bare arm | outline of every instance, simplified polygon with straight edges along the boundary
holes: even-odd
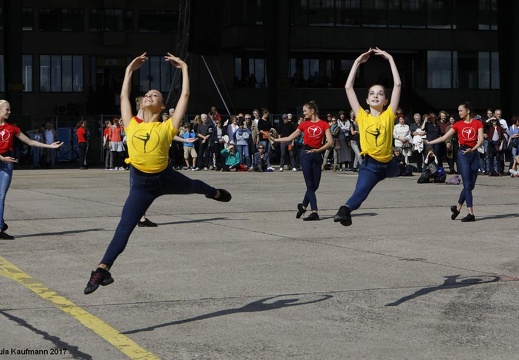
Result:
[[[170,63],[178,69],[181,69],[182,73],[182,87],[181,94],[178,101],[174,112],[171,118],[172,124],[175,129],[179,129],[182,121],[187,110],[188,102],[190,93],[190,89],[188,67],[184,61],[177,57],[169,53],[168,52],[164,59]]]
[[[393,79],[394,84],[391,97],[390,106],[393,112],[395,112],[399,105],[400,98],[401,94],[401,81],[398,70],[395,63],[393,58],[390,54],[385,51],[381,50],[378,47],[373,50],[375,54],[384,58],[389,61]]]
[[[60,147],[63,143],[64,142],[58,142],[58,141],[51,144],[46,144],[38,141],[32,140],[22,133],[21,132],[16,135],[22,142],[23,142],[32,147],[47,148],[56,149]]]
[[[298,129],[296,129],[293,133],[286,137],[274,138],[269,135],[270,140],[274,142],[288,142],[292,141],[296,138],[301,134],[301,131]]]
[[[456,132],[455,130],[451,128],[442,136],[440,137],[430,141],[425,140],[423,141],[427,144],[433,145],[436,144],[443,142],[452,138],[452,137]]]
[[[360,55],[354,62],[351,69],[345,84],[345,89],[348,101],[352,109],[357,116],[360,108],[360,104],[356,95],[355,91],[353,87],[356,76],[357,71],[360,65],[368,60],[373,50],[370,48],[368,51]]]
[[[133,115],[132,108],[130,101],[131,78],[134,71],[138,70],[147,59],[146,53],[144,53],[137,57],[127,66],[123,82],[120,96],[121,118],[123,121],[124,127],[127,128]]]

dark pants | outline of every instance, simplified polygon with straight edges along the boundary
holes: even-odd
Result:
[[[198,167],[201,168],[207,167],[207,169],[210,165],[210,143],[208,139],[205,143],[200,142],[198,156]]]
[[[85,167],[85,161],[87,150],[87,142],[80,142],[78,143],[79,155],[79,159],[78,159],[80,168],[81,167]]]
[[[114,235],[101,262],[109,267],[111,267],[116,259],[124,250],[131,234],[133,230],[142,216],[157,197],[167,194],[190,194],[194,193],[203,194],[213,197],[218,193],[216,189],[201,181],[191,179],[168,166],[165,170],[157,174],[144,174],[130,166],[130,192],[123,208],[121,218]]]
[[[310,204],[311,210],[318,210],[317,199],[315,193],[319,187],[322,173],[321,169],[322,163],[322,157],[320,153],[308,153],[303,148],[300,153],[300,163],[306,185],[306,190],[304,198],[302,204],[305,208]]]
[[[388,177],[396,177],[399,173],[398,165],[394,159],[387,163],[380,162],[368,156],[366,156],[359,168],[358,177],[355,190],[351,197],[347,201],[345,205],[349,207],[352,211],[358,209],[368,196],[372,189],[381,181]]]
[[[461,175],[463,183],[463,188],[461,191],[458,202],[461,206],[466,202],[466,207],[473,207],[473,201],[472,190],[474,189],[478,174],[479,164],[479,152],[477,151],[464,154],[462,153],[462,149],[458,149],[458,173]]]

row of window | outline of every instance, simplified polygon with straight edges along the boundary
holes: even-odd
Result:
[[[427,51],[427,89],[500,89],[498,52]],[[79,55],[39,55],[39,92],[84,92],[83,57]],[[290,58],[288,77],[291,81],[290,87],[310,86],[321,87],[343,85],[346,76],[351,68],[353,60],[344,59]],[[158,89],[163,92],[168,92],[175,72],[169,63],[164,62],[162,56],[150,56],[139,72],[139,85],[142,92],[151,89]],[[265,62],[263,58],[235,58],[235,80],[238,85],[249,87],[263,87],[267,86]],[[22,55],[22,79],[24,92],[33,92],[33,55]],[[0,93],[5,91],[5,84],[4,56],[0,54]]]
[[[90,32],[134,32],[134,11],[122,9],[90,9],[85,17],[85,9],[47,8],[41,8],[35,11],[31,8],[22,8],[22,29],[25,31],[32,31],[36,29],[43,32],[84,32],[86,26]],[[135,24],[139,32],[156,33],[171,33],[176,31],[178,27],[178,11],[150,10],[140,10],[136,11],[137,15]],[[3,30],[3,11],[0,7],[0,30]]]
[[[472,0],[469,6],[469,13],[466,8],[460,9],[460,1],[454,0],[293,0],[292,5],[292,25],[301,26],[371,27],[449,29],[470,28],[482,30],[497,30],[497,0]],[[225,5],[226,17],[228,25],[255,24],[262,24],[261,0],[245,2],[238,4],[232,0],[226,0]]]
[[[456,8],[458,0],[294,0],[292,4],[292,24],[298,26],[322,26],[412,28],[448,29],[471,28],[482,30],[497,30],[497,0],[474,0],[472,12],[466,14],[466,9]],[[164,10],[91,9],[40,8],[36,11],[32,8],[22,8],[22,29],[26,31],[49,31],[84,32],[85,28],[92,32],[134,32],[134,25],[139,32],[168,33],[176,31],[178,26],[178,11]],[[263,24],[261,0],[242,2],[227,0],[224,6],[226,25]],[[0,30],[3,29],[3,13],[0,7]]]
[[[500,89],[499,68],[499,52],[469,52],[447,51],[427,51],[427,88],[432,89]],[[290,58],[288,76],[291,80],[290,87],[342,87],[351,68],[354,60],[346,59]],[[266,68],[264,58],[235,58],[235,85],[246,87],[262,87],[267,86]]]

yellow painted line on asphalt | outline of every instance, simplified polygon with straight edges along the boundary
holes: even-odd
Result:
[[[38,282],[29,275],[11,263],[0,256],[0,275],[16,281],[53,304],[66,313],[72,316],[86,327],[90,329],[130,358],[134,359],[145,360],[158,359],[160,358],[143,348],[129,338],[121,334],[114,328],[95,316],[91,314],[74,303]]]

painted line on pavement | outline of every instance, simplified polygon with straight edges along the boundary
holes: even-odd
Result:
[[[143,348],[108,324],[80,307],[71,301],[38,282],[29,275],[16,266],[0,256],[0,276],[4,276],[17,282],[34,292],[44,299],[52,303],[61,310],[70,315],[130,358],[137,360],[153,360],[160,358]]]

